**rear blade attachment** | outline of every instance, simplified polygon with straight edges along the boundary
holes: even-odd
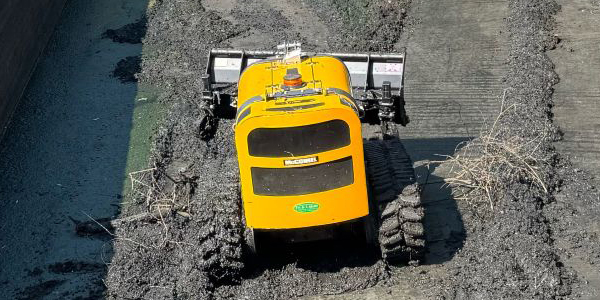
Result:
[[[219,118],[223,116],[217,112],[217,108],[228,104],[235,106],[235,99],[237,95],[237,89],[236,85],[242,72],[249,66],[254,63],[267,60],[278,60],[301,56],[331,56],[340,59],[348,69],[351,79],[354,99],[364,113],[364,120],[373,123],[381,123],[394,122],[405,126],[409,121],[404,109],[404,83],[405,53],[389,54],[320,53],[301,52],[299,43],[279,45],[276,51],[250,51],[223,49],[212,49],[209,54],[206,72],[203,77],[204,89],[202,94],[204,107],[211,112],[206,114],[212,118]]]

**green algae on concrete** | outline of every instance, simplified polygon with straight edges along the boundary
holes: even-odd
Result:
[[[130,173],[142,170],[147,169],[149,161],[154,134],[160,125],[166,111],[165,104],[160,102],[159,98],[160,92],[158,88],[147,85],[139,84],[138,91],[135,100],[131,126],[129,146],[124,177],[123,190],[124,199],[123,204],[126,208],[129,199],[128,196],[131,191],[131,186]]]

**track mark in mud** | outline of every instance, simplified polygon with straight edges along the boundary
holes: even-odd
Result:
[[[561,80],[556,86],[555,97],[554,118],[563,133],[563,139],[556,144],[559,151],[569,156],[576,166],[585,170],[596,176],[600,183],[600,118],[597,117],[600,111],[600,53],[597,48],[600,43],[600,33],[597,29],[600,25],[600,6],[597,1],[583,0],[566,1],[558,0],[563,7],[557,16],[557,23],[556,36],[563,41],[550,53]]]
[[[507,74],[506,59],[508,55],[508,47],[502,40],[507,37],[502,33],[504,25],[501,20],[507,13],[507,3],[503,1],[483,4],[477,2],[467,1],[434,3],[430,1],[414,0],[415,13],[411,18],[418,18],[419,22],[413,25],[414,31],[397,45],[407,47],[406,92],[407,109],[410,114],[412,123],[403,131],[404,137],[417,139],[425,137],[430,138],[470,138],[479,134],[485,122],[493,120],[499,108],[498,100],[502,95],[503,88],[502,77]],[[456,30],[449,30],[449,28],[461,28]]]

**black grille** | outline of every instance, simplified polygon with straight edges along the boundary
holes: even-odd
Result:
[[[248,139],[249,154],[252,156],[263,157],[285,157],[302,156],[337,149],[346,146],[350,144],[350,133],[349,126],[343,120],[333,120],[321,123],[295,127],[273,128],[257,128],[250,132]]]
[[[302,167],[288,168],[267,168],[251,167],[254,194],[266,196],[278,196],[301,195],[309,194],[331,190],[350,185],[354,183],[353,164],[352,157],[347,157],[342,159],[321,164]]]

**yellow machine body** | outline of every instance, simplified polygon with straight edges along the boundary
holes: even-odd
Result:
[[[235,139],[239,164],[243,206],[247,227],[255,229],[291,229],[333,224],[358,219],[368,215],[369,210],[360,119],[356,105],[351,97],[351,86],[349,73],[343,62],[336,58],[327,56],[314,56],[287,60],[277,59],[253,63],[244,70],[239,79]],[[286,81],[289,74],[296,75],[292,81]],[[302,79],[299,85],[297,76]]]

